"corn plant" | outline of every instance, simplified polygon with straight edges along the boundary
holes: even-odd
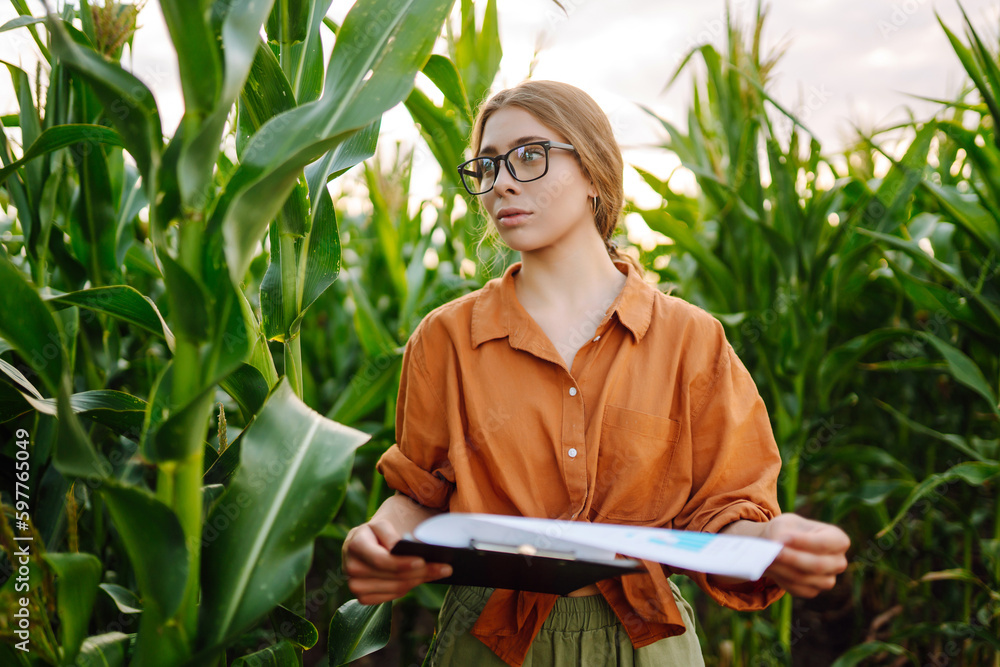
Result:
[[[697,195],[685,195],[647,172],[641,175],[664,198],[661,208],[640,212],[651,227],[674,240],[646,256],[680,295],[709,309],[726,324],[731,342],[754,376],[769,408],[784,464],[779,484],[782,507],[840,523],[851,532],[859,557],[840,589],[828,595],[845,609],[875,607],[877,620],[860,613],[852,628],[842,613],[836,616],[849,632],[825,641],[843,666],[876,656],[930,656],[957,633],[965,632],[964,654],[973,661],[995,649],[995,574],[985,575],[995,560],[996,388],[987,378],[997,378],[995,333],[996,279],[995,195],[986,176],[962,173],[959,148],[986,174],[993,174],[990,103],[958,106],[983,118],[974,131],[953,120],[913,125],[906,152],[878,179],[871,168],[880,149],[870,140],[846,156],[846,174],[826,155],[801,119],[768,93],[768,75],[776,60],[761,53],[760,36],[765,16],[760,6],[749,39],[731,25],[725,54],[706,44],[693,50],[677,70],[701,64],[686,128],[661,121],[669,139],[663,147],[674,152],[698,181]],[[809,623],[810,606],[796,604],[799,623],[793,623],[791,599],[780,601],[775,625],[732,614],[729,650],[761,664],[786,664],[795,649],[809,653],[817,634],[834,634]],[[965,600],[933,613],[892,611],[906,629],[886,634],[884,614],[918,583],[930,605],[932,583],[947,580],[963,582]],[[988,82],[992,99],[997,57],[988,53],[969,26],[970,50],[949,34],[973,81]],[[915,504],[931,497],[950,503],[977,497],[975,487],[986,493],[986,507],[969,517],[928,510],[922,518],[906,517]],[[937,550],[933,532],[952,522],[964,523],[960,548],[914,560],[912,550]],[[908,449],[911,435],[951,445],[950,465],[942,472],[931,451]],[[937,405],[919,391],[913,375],[933,371]],[[920,423],[907,405],[934,416],[933,426]],[[955,398],[942,404],[938,389],[945,386]],[[710,614],[709,637],[722,629]],[[933,244],[933,257],[920,247],[921,238]],[[933,151],[940,165],[933,171],[926,166]],[[946,422],[962,432],[937,431]],[[876,371],[873,377],[858,378],[858,371]],[[867,618],[881,633],[859,624]]]
[[[337,279],[340,246],[328,181],[373,153],[380,115],[409,94],[449,11],[450,0],[421,0],[388,7],[373,1],[358,2],[340,27],[324,19],[329,3],[217,2],[195,13],[175,2],[160,2],[178,56],[185,107],[181,123],[166,143],[152,92],[118,62],[129,30],[109,40],[101,16],[119,20],[131,8],[69,8],[44,18],[45,41],[22,0],[14,0],[21,16],[3,28],[29,31],[47,62],[49,87],[43,108],[41,85],[32,96],[27,74],[9,66],[19,94],[20,157],[4,131],[0,175],[5,203],[18,209],[0,266],[5,291],[0,298],[4,421],[31,436],[27,505],[34,509],[29,533],[48,554],[32,562],[32,657],[55,665],[100,658],[115,664],[226,664],[225,648],[239,642],[270,614],[275,627],[289,625],[295,632],[258,653],[278,664],[297,664],[316,640],[316,628],[289,608],[300,597],[314,541],[342,501],[354,449],[369,437],[316,414],[302,400],[302,362],[298,336],[305,311]],[[99,590],[125,615],[139,613],[138,630],[87,635]],[[335,619],[343,629],[331,642],[330,654],[346,662],[357,643],[348,633],[367,626],[366,614],[347,608]],[[237,403],[244,429],[230,439],[221,414],[215,444],[206,442],[219,389]],[[242,287],[267,235],[270,253],[260,282],[259,317]],[[234,164],[221,148],[227,133],[234,132],[238,158]],[[322,62],[323,31],[337,36],[329,63]],[[2,649],[13,664],[32,664],[12,643]],[[4,520],[3,549],[13,555],[15,536]],[[279,340],[285,353],[276,366],[267,339]],[[5,610],[16,604],[12,585],[3,591]]]

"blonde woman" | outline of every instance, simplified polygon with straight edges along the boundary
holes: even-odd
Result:
[[[450,575],[450,566],[389,555],[394,542],[426,518],[443,511],[477,512],[751,535],[782,541],[782,551],[760,581],[745,582],[692,572],[684,572],[721,605],[742,610],[762,609],[786,592],[809,597],[832,587],[847,563],[848,537],[837,527],[779,511],[775,492],[780,460],[763,401],[750,376],[726,340],[721,324],[705,311],[645,283],[637,265],[619,256],[610,240],[623,208],[623,160],[606,115],[585,92],[561,82],[530,81],[496,94],[479,109],[471,141],[474,158],[458,167],[466,188],[478,197],[501,239],[522,258],[485,287],[434,310],[420,323],[406,347],[397,409],[396,442],[377,463],[389,486],[396,490],[368,523],[353,529],[344,542],[344,566],[351,590],[364,605],[396,599],[421,583]],[[456,586],[449,587],[426,665],[703,665],[691,610],[663,565],[646,561],[647,573],[604,580],[565,596]]]

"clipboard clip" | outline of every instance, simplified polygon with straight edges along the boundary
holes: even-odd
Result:
[[[479,551],[487,551],[522,555],[528,557],[536,556],[546,558],[552,558],[571,561],[575,561],[577,558],[575,552],[570,552],[540,549],[530,544],[524,544],[516,545],[493,543],[478,540],[474,539],[470,539],[470,548]]]

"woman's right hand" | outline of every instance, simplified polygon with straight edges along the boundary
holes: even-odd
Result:
[[[348,587],[361,604],[370,605],[393,600],[402,596],[419,584],[449,576],[452,570],[448,564],[428,563],[416,556],[394,556],[389,552],[401,537],[395,526],[387,520],[376,517],[369,522],[353,528],[345,539],[343,547],[343,569],[348,577]]]

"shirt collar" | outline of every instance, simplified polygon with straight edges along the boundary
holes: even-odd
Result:
[[[501,278],[491,280],[480,291],[473,308],[471,327],[471,341],[474,349],[482,343],[507,336],[514,345],[524,336],[530,316],[517,301],[513,275],[521,268],[522,262],[517,262],[508,267]],[[644,281],[638,271],[628,261],[615,261],[616,268],[626,276],[626,283],[611,307],[611,311],[632,333],[637,343],[641,340],[650,325],[655,293],[655,288]]]

